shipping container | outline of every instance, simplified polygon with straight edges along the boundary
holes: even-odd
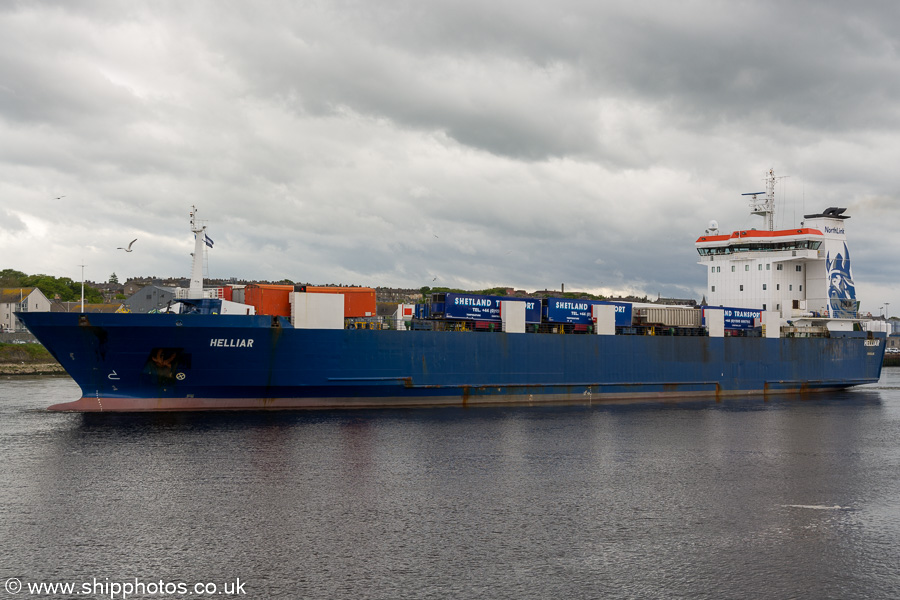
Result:
[[[704,326],[706,322],[706,312],[710,310],[720,310],[724,311],[725,330],[736,330],[740,329],[744,330],[751,329],[760,325],[762,311],[758,309],[707,306],[702,309]]]
[[[431,314],[431,310],[432,304],[421,303],[415,305],[415,319],[425,319],[430,318]]]
[[[592,310],[592,305],[611,305],[615,307],[615,327],[626,327],[632,325],[632,307],[630,303],[605,301],[546,298],[543,309],[543,314],[547,322],[554,323],[570,323],[582,325],[588,325],[593,323]]]
[[[502,301],[516,301],[526,303],[526,323],[541,323],[541,302],[537,299],[508,297],[486,296],[466,294],[446,293],[443,305],[444,318],[451,319],[485,321],[497,323],[501,323],[501,314],[500,309]],[[437,307],[433,305],[432,310],[437,313]]]
[[[312,293],[318,293],[341,294],[344,296],[344,318],[372,317],[376,315],[376,293],[373,288],[363,287],[346,287],[301,285],[295,287],[294,291]]]
[[[266,315],[291,317],[290,295],[294,290],[294,286],[290,285],[268,284],[248,284],[244,289],[244,303],[254,306],[258,315]]]
[[[691,308],[663,307],[656,308],[643,308],[639,309],[639,313],[642,318],[643,323],[647,324],[679,327],[698,328],[701,326],[701,314],[699,310]]]

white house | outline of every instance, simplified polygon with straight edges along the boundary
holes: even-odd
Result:
[[[38,288],[32,287],[20,287],[16,288],[0,288],[0,331],[25,331],[24,327],[16,318],[14,313],[18,311],[23,312],[50,312],[51,308],[50,302]]]

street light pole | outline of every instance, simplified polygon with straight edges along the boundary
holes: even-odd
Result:
[[[84,313],[84,270],[85,264],[80,265],[81,269],[81,313]]]

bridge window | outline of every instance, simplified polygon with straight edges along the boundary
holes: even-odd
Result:
[[[728,255],[741,252],[752,252],[759,251],[763,252],[797,250],[817,250],[821,245],[821,241],[800,240],[794,241],[767,243],[750,242],[738,243],[720,247],[706,248],[697,248],[698,253],[703,256],[712,255]]]

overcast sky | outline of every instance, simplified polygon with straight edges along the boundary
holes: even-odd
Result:
[[[900,313],[900,184],[900,5],[895,2],[686,2],[360,1],[0,2],[0,267],[81,279],[104,281],[110,276],[189,276],[193,245],[187,213],[196,204],[215,244],[207,259],[209,276],[377,286],[554,289],[701,298],[707,281],[693,244],[712,218],[726,231],[762,225],[740,193],[763,190],[768,167],[787,178],[778,182],[776,228],[792,227],[806,214],[832,206],[847,207],[850,254],[863,311]],[[137,237],[133,253],[115,250]]]

